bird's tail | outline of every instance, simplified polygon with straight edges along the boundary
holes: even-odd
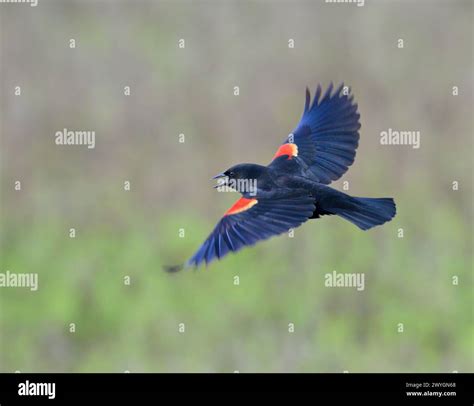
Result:
[[[396,213],[396,206],[394,200],[391,198],[376,198],[350,197],[350,204],[339,208],[333,208],[331,212],[351,222],[363,230],[367,230],[375,226],[380,225],[392,219]]]

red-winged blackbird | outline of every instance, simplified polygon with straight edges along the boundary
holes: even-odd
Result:
[[[353,162],[358,145],[360,124],[357,106],[349,92],[345,92],[343,84],[332,94],[333,87],[331,83],[321,99],[321,87],[318,85],[312,104],[309,90],[307,88],[304,111],[301,120],[295,129],[278,149],[269,165],[265,166],[254,164],[238,164],[213,178],[222,178],[219,186],[223,187],[230,186],[240,192],[243,196],[227,211],[206,240],[194,255],[183,265],[167,268],[168,271],[177,271],[184,267],[197,266],[204,262],[208,263],[216,258],[220,259],[228,253],[238,251],[243,247],[288,231],[300,225],[309,219],[316,219],[323,215],[337,215],[351,222],[364,231],[391,220],[396,215],[396,207],[393,198],[371,198],[353,197],[327,186],[332,181],[339,179]]]

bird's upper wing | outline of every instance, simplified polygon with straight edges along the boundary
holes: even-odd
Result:
[[[349,93],[345,94],[343,84],[331,95],[333,88],[332,82],[321,99],[321,87],[318,85],[313,101],[310,106],[311,99],[310,92],[306,88],[306,98],[304,111],[301,119],[295,130],[287,138],[275,154],[272,162],[281,166],[284,160],[295,159],[305,174],[320,183],[327,184],[341,177],[353,162],[358,145],[360,124],[357,109],[357,104],[353,102],[353,98]]]
[[[273,199],[253,199],[241,198],[228,210],[196,253],[191,258],[185,266],[198,266],[203,262],[209,263],[216,258],[221,258],[229,252],[235,252],[246,246],[255,244],[257,241],[267,239],[273,236],[286,232],[290,229],[298,226],[307,220],[315,210],[314,198],[306,195],[295,196]]]

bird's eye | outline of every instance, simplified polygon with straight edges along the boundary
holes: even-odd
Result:
[[[228,174],[229,178],[230,177],[234,176],[234,172],[232,171],[231,170]]]

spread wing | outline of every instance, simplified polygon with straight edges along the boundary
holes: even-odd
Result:
[[[318,84],[312,104],[309,90],[306,88],[306,98],[304,111],[301,119],[296,128],[279,148],[273,159],[281,164],[284,159],[289,160],[294,159],[299,165],[302,172],[316,181],[324,184],[328,184],[342,176],[353,162],[358,145],[360,124],[357,109],[357,104],[353,102],[353,98],[349,91],[345,95],[343,83],[331,96],[333,88],[332,82],[321,99],[321,88]]]
[[[208,263],[215,259],[220,259],[228,253],[237,251],[246,246],[253,245],[258,241],[267,239],[273,236],[287,232],[289,229],[297,227],[311,217],[315,209],[314,198],[302,195],[275,199],[254,199],[240,198],[225,214],[199,249],[184,266],[198,266],[203,262]]]

